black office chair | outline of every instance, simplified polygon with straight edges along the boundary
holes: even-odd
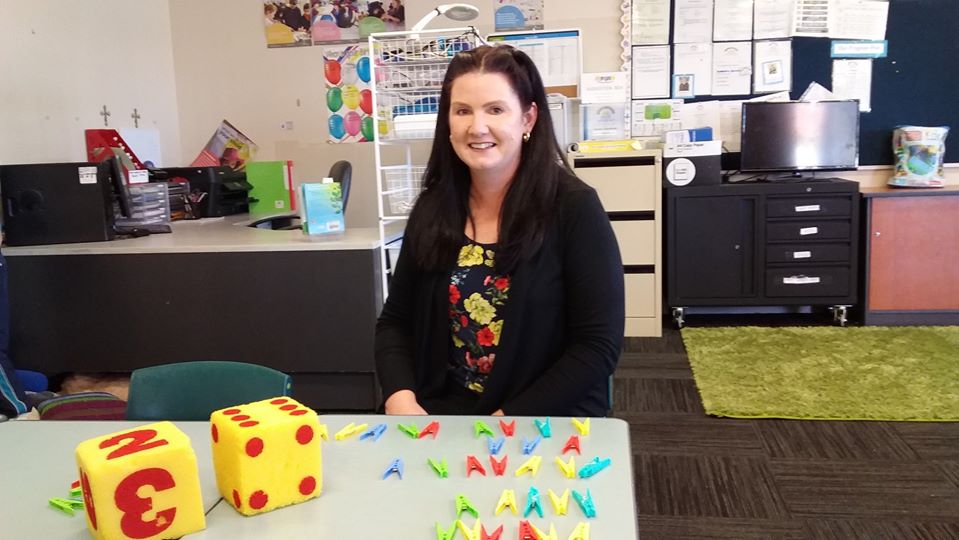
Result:
[[[345,160],[341,160],[334,163],[331,167],[328,176],[340,184],[342,192],[342,207],[344,215],[346,211],[350,188],[351,183],[352,169],[351,163]]]

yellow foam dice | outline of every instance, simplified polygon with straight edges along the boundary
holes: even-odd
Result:
[[[131,539],[163,539],[176,538],[204,529],[206,525],[196,458],[188,436],[170,422],[159,422],[86,440],[76,447],[76,456],[88,526],[93,538],[98,540]]]
[[[288,397],[279,397],[219,410],[211,414],[212,452],[218,488],[222,497],[243,515],[252,515],[308,500],[319,495],[322,488],[321,429],[316,412]]]

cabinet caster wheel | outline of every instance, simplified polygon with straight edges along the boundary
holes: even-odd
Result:
[[[684,325],[684,308],[678,307],[671,310],[673,320],[676,325],[677,329],[682,329]]]
[[[846,327],[848,323],[848,309],[850,306],[841,305],[837,305],[829,308],[833,315],[833,322],[837,323],[841,327]]]

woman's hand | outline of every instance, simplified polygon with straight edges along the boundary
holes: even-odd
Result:
[[[492,413],[492,416],[505,416],[505,415],[502,409],[499,409]]]
[[[388,415],[428,415],[427,411],[421,407],[417,401],[414,393],[410,390],[400,390],[391,395],[384,403],[385,413]]]

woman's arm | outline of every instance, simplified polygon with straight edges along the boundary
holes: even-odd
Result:
[[[623,266],[617,242],[608,218],[594,190],[584,188],[568,193],[561,217],[562,259],[565,296],[566,327],[563,335],[567,345],[560,358],[529,387],[503,404],[501,408],[508,415],[541,414],[545,412],[566,410],[607,379],[615,370],[623,343],[625,310]]]
[[[384,404],[386,414],[427,414],[418,403],[415,394],[415,370],[414,365],[413,322],[416,269],[410,252],[411,244],[404,242],[393,273],[388,297],[377,321],[374,342],[376,368],[379,381],[386,400]]]

